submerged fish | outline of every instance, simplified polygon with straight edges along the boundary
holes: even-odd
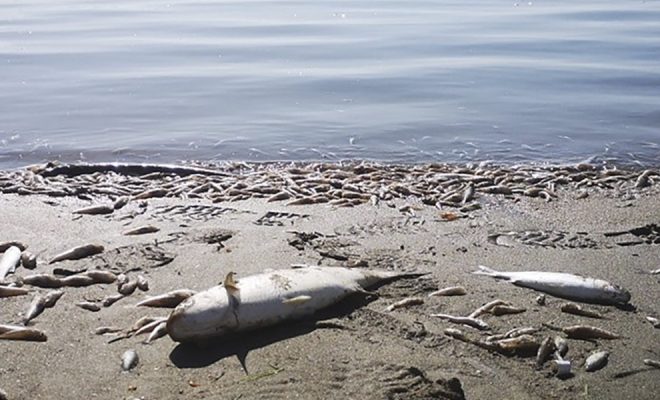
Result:
[[[319,310],[332,305],[355,293],[365,293],[365,289],[387,280],[406,277],[417,277],[422,274],[416,274],[375,270],[311,266],[306,268],[285,269],[244,277],[230,287],[216,286],[190,297],[177,306],[170,315],[167,322],[167,330],[173,340],[181,342],[198,340],[266,327],[288,320],[297,319],[312,315]]]
[[[511,272],[499,271],[483,266],[479,266],[480,270],[474,272],[474,274],[490,276],[499,279],[505,279],[518,286],[534,289],[559,297],[580,301],[608,304],[624,304],[629,302],[631,297],[628,291],[604,280],[591,278],[565,273],[533,271]]]

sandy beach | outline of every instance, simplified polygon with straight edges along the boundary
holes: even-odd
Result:
[[[35,270],[19,267],[3,281],[31,290],[27,295],[0,298],[0,324],[20,325],[34,297],[55,290],[22,283],[22,278],[36,274],[52,274],[57,277],[98,269],[148,280],[148,292],[139,289],[95,313],[75,305],[84,301],[101,304],[103,298],[118,293],[117,283],[59,288],[65,295],[27,324],[47,334],[46,342],[0,340],[0,390],[9,399],[500,399],[655,399],[660,394],[660,369],[643,364],[644,359],[660,360],[660,331],[646,317],[660,318],[660,274],[649,273],[660,268],[660,175],[657,170],[619,170],[593,166],[535,167],[345,164],[254,165],[238,163],[185,169],[100,168],[64,168],[54,165],[0,172],[0,243],[19,242],[38,258]],[[167,317],[170,309],[134,306],[145,298],[178,289],[200,291],[222,283],[227,273],[234,270],[239,278],[271,269],[287,268],[295,264],[370,268],[425,273],[423,277],[397,280],[374,289],[374,296],[355,296],[308,320],[297,321],[196,347],[180,345],[166,336],[144,345],[147,334],[116,340],[120,334],[95,335],[96,328],[107,326],[128,329],[143,316]],[[573,273],[606,280],[627,289],[632,297],[627,307],[578,303],[603,316],[598,319],[561,312],[560,306],[571,301],[546,294],[544,304],[539,304],[540,292],[472,273],[480,264],[504,271],[544,271]],[[530,335],[539,343],[547,337],[567,337],[558,328],[580,324],[594,326],[619,334],[619,340],[567,340],[573,375],[561,379],[555,376],[550,359],[537,370],[534,355],[504,355],[446,335],[447,328],[459,329],[470,338],[481,339],[522,327],[538,328]],[[481,315],[490,328],[483,331],[430,316],[435,313],[465,316],[497,298],[525,311],[509,315]],[[48,263],[54,256],[70,248],[87,244],[102,245],[104,252],[80,259]],[[608,364],[596,372],[584,371],[585,358],[598,349],[610,352]],[[121,355],[128,349],[136,350],[140,362],[128,372],[121,369]],[[466,295],[428,297],[431,292],[451,286],[464,286]],[[414,296],[424,303],[386,312],[389,305]],[[107,205],[108,211],[94,215],[74,213],[82,208]],[[125,231],[144,226],[157,227],[157,232],[126,236]]]

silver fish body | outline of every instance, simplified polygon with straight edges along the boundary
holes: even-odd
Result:
[[[240,278],[236,287],[230,279],[225,279],[231,286],[216,286],[190,297],[177,306],[170,315],[167,322],[167,330],[173,340],[182,342],[221,336],[266,327],[288,320],[298,319],[312,315],[317,311],[334,304],[352,294],[362,292],[367,288],[384,281],[407,276],[421,275],[353,268],[311,266],[306,268],[296,268],[279,270]],[[305,299],[305,301],[291,301],[294,299]]]
[[[15,246],[10,246],[3,254],[0,258],[0,280],[5,278],[6,274],[13,273],[15,269],[19,264],[21,256],[21,251],[19,247]]]
[[[585,370],[588,372],[593,372],[601,369],[607,365],[610,353],[606,351],[600,351],[592,353],[586,360],[585,363]]]
[[[559,297],[580,301],[607,304],[624,304],[629,302],[631,297],[629,292],[611,283],[604,280],[591,278],[565,273],[534,271],[511,272],[499,271],[483,266],[479,266],[480,270],[474,272],[474,274],[490,276],[499,279],[505,279],[518,286],[534,289]]]

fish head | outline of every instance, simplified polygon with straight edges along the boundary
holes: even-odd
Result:
[[[622,304],[626,304],[631,300],[631,295],[629,291],[615,284],[610,284],[605,287],[605,292],[611,299],[613,303]]]
[[[187,342],[214,337],[222,336],[235,331],[238,327],[237,301],[223,288],[217,287],[192,296],[183,301],[173,310],[168,318],[166,327],[169,335],[174,341]]]

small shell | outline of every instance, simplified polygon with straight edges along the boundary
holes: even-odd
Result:
[[[122,362],[121,364],[122,370],[127,371],[131,370],[137,365],[139,361],[139,357],[136,351],[132,349],[128,349],[121,357]]]
[[[149,283],[147,279],[142,275],[138,275],[137,280],[137,287],[142,291],[148,291],[149,289]]]

